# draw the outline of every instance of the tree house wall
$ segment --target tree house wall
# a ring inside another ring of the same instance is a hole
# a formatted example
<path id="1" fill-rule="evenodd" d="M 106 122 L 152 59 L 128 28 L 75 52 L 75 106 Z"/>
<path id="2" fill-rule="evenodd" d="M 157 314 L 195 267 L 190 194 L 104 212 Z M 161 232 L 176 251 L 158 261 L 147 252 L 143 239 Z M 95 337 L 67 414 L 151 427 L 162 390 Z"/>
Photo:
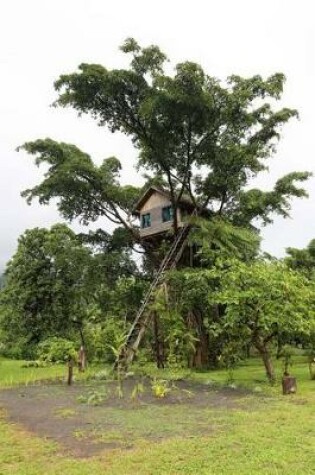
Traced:
<path id="1" fill-rule="evenodd" d="M 169 199 L 165 196 L 157 192 L 155 192 L 151 194 L 151 195 L 143 205 L 140 211 L 140 214 L 145 214 L 146 212 L 150 212 L 151 209 L 167 206 L 171 204 Z"/>
<path id="2" fill-rule="evenodd" d="M 143 238 L 166 232 L 172 229 L 173 225 L 173 220 L 163 222 L 162 215 L 162 208 L 172 205 L 171 204 L 170 200 L 165 196 L 159 193 L 155 192 L 148 199 L 143 205 L 140 210 L 140 224 L 142 221 L 142 216 L 150 213 L 151 226 L 143 228 L 140 228 L 140 237 Z M 177 218 L 179 227 L 183 226 L 181 209 L 177 209 Z"/>

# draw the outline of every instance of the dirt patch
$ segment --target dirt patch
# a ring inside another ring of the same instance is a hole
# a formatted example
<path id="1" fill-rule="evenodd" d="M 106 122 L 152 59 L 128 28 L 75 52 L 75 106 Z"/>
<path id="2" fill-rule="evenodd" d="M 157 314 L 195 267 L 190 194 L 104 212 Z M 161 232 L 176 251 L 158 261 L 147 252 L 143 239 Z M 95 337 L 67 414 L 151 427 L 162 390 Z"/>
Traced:
<path id="1" fill-rule="evenodd" d="M 216 430 L 211 415 L 213 411 L 230 410 L 241 407 L 241 400 L 247 393 L 233 389 L 219 389 L 211 386 L 184 381 L 180 381 L 169 385 L 169 391 L 165 398 L 157 398 L 153 395 L 149 380 L 141 380 L 129 379 L 123 383 L 123 398 L 118 397 L 116 382 L 96 382 L 78 383 L 70 387 L 60 383 L 15 388 L 0 391 L 0 408 L 5 410 L 9 421 L 20 424 L 29 431 L 39 436 L 58 442 L 64 451 L 76 457 L 87 457 L 95 455 L 101 450 L 124 449 L 132 448 L 137 440 L 155 441 L 176 436 L 193 437 Z M 134 390 L 139 383 L 141 391 Z"/>

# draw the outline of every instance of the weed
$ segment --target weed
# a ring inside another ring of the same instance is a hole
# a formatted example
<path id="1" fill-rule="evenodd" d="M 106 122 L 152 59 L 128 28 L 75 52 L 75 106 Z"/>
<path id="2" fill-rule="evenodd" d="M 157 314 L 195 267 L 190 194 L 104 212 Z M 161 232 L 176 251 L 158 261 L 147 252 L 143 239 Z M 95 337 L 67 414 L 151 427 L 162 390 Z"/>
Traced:
<path id="1" fill-rule="evenodd" d="M 138 400 L 145 391 L 144 385 L 141 383 L 136 383 L 134 387 L 131 394 L 131 399 L 134 400 Z"/>
<path id="2" fill-rule="evenodd" d="M 154 378 L 151 383 L 151 387 L 153 395 L 158 398 L 164 398 L 171 390 L 169 381 L 161 379 L 158 379 Z"/>
<path id="3" fill-rule="evenodd" d="M 73 435 L 76 439 L 80 440 L 84 440 L 89 438 L 90 437 L 90 433 L 87 431 L 80 429 L 75 429 L 77 430 L 73 431 Z"/>
<path id="4" fill-rule="evenodd" d="M 99 405 L 106 400 L 108 396 L 108 392 L 106 390 L 100 391 L 92 390 L 94 391 L 90 391 L 87 395 L 81 395 L 76 399 L 81 403 L 82 403 L 90 405 L 95 405 L 93 406 Z"/>
<path id="5" fill-rule="evenodd" d="M 106 380 L 110 379 L 110 372 L 108 370 L 104 369 L 104 370 L 99 371 L 94 374 L 91 379 L 93 379 L 99 381 Z"/>
<path id="6" fill-rule="evenodd" d="M 68 408 L 63 408 L 55 411 L 56 416 L 60 418 L 64 418 L 65 419 L 70 418 L 76 415 L 76 411 L 74 409 Z"/>
<path id="7" fill-rule="evenodd" d="M 48 363 L 44 361 L 40 360 L 35 360 L 33 361 L 27 361 L 21 365 L 21 368 L 46 368 L 48 365 Z"/>

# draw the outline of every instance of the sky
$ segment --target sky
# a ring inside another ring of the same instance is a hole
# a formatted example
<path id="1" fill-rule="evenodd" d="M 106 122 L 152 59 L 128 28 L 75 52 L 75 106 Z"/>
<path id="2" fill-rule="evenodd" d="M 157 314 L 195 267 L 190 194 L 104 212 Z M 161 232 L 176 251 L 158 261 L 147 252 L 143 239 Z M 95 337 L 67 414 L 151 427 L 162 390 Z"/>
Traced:
<path id="1" fill-rule="evenodd" d="M 74 111 L 49 107 L 56 97 L 53 84 L 60 74 L 74 72 L 80 63 L 98 63 L 110 68 L 122 68 L 127 66 L 126 57 L 118 49 L 126 37 L 133 37 L 142 45 L 157 44 L 170 57 L 171 65 L 188 59 L 200 63 L 208 74 L 223 80 L 232 73 L 247 77 L 260 73 L 264 77 L 277 72 L 283 72 L 287 78 L 281 105 L 298 109 L 301 119 L 291 121 L 283 130 L 277 153 L 270 163 L 269 172 L 260 177 L 255 185 L 265 189 L 271 189 L 276 179 L 294 170 L 307 170 L 315 173 L 315 164 L 313 143 L 315 134 L 315 16 L 311 0 L 222 0 L 218 1 L 210 0 L 116 0 L 112 2 L 101 0 L 2 0 L 0 20 L 0 233 L 0 272 L 15 250 L 18 238 L 26 229 L 38 226 L 47 227 L 61 220 L 54 204 L 43 206 L 34 203 L 29 207 L 20 196 L 21 191 L 34 185 L 40 181 L 44 170 L 36 168 L 30 156 L 15 149 L 24 142 L 46 137 L 74 144 L 89 154 L 97 163 L 109 156 L 117 156 L 123 164 L 122 182 L 139 184 L 139 176 L 134 168 L 136 153 L 128 139 L 124 136 L 111 134 L 88 117 L 78 118 Z M 264 250 L 279 257 L 283 256 L 286 247 L 305 247 L 315 235 L 315 177 L 307 183 L 309 199 L 292 201 L 291 219 L 275 218 L 274 223 L 262 230 Z M 101 221 L 95 225 L 108 230 L 108 223 Z"/>

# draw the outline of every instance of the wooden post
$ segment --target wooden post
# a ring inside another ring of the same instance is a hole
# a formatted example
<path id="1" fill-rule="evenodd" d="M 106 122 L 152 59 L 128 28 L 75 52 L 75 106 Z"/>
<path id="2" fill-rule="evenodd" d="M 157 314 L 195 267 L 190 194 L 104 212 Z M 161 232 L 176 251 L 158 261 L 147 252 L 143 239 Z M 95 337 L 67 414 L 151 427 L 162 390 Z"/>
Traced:
<path id="1" fill-rule="evenodd" d="M 309 368 L 310 376 L 311 380 L 315 380 L 315 356 L 314 358 L 312 354 L 309 359 Z"/>
<path id="2" fill-rule="evenodd" d="M 292 394 L 296 393 L 297 389 L 296 380 L 297 379 L 293 377 L 285 374 L 284 375 L 282 379 L 282 383 L 283 395 Z"/>
<path id="3" fill-rule="evenodd" d="M 68 376 L 67 383 L 69 386 L 72 385 L 73 379 L 73 372 L 74 362 L 72 358 L 70 357 L 69 356 L 68 363 Z"/>

